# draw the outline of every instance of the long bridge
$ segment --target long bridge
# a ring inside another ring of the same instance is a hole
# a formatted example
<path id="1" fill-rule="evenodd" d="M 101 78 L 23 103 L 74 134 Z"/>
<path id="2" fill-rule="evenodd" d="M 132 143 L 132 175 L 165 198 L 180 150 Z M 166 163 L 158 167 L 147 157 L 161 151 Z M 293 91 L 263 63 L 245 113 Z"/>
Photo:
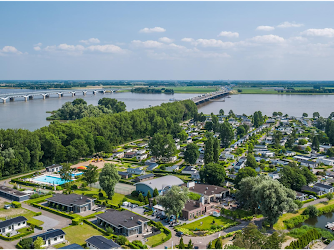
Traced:
<path id="1" fill-rule="evenodd" d="M 218 91 L 205 94 L 201 95 L 191 98 L 191 99 L 196 105 L 212 100 L 210 99 L 215 99 L 220 97 L 225 96 L 229 94 L 231 90 L 228 88 L 223 87 L 222 89 Z"/>
<path id="2" fill-rule="evenodd" d="M 17 98 L 24 98 L 25 101 L 32 100 L 36 96 L 42 96 L 43 99 L 49 98 L 51 96 L 57 96 L 60 98 L 64 96 L 66 94 L 71 94 L 73 98 L 74 97 L 78 94 L 82 94 L 84 96 L 85 96 L 89 93 L 93 93 L 91 94 L 95 95 L 98 93 L 100 93 L 104 94 L 108 92 L 109 93 L 113 93 L 118 91 L 121 89 L 96 89 L 90 90 L 87 89 L 83 90 L 52 90 L 36 91 L 32 92 L 16 93 L 12 93 L 0 94 L 0 98 L 4 104 L 7 100 L 12 101 L 14 101 L 16 97 Z"/>

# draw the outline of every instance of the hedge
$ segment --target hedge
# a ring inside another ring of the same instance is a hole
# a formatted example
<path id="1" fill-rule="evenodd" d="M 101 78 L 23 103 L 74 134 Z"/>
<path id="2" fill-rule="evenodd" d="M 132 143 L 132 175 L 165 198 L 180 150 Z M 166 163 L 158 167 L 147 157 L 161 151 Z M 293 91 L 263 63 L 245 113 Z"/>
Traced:
<path id="1" fill-rule="evenodd" d="M 29 182 L 18 180 L 20 179 L 11 179 L 11 182 L 15 182 L 14 183 L 23 185 L 28 186 L 39 187 L 42 185 L 38 184 Z M 53 187 L 52 186 L 44 185 L 42 186 L 45 187 L 47 189 L 53 190 Z"/>
<path id="2" fill-rule="evenodd" d="M 301 202 L 304 204 L 312 201 L 314 201 L 314 197 L 313 199 L 309 199 Z"/>
<path id="3" fill-rule="evenodd" d="M 78 218 L 78 216 L 72 215 L 67 214 L 63 212 L 50 208 L 36 203 L 32 203 L 30 204 L 34 206 L 35 207 L 40 208 L 42 209 L 50 212 L 67 218 L 72 219 Z"/>
<path id="4" fill-rule="evenodd" d="M 14 201 L 13 200 L 12 205 L 14 205 L 15 208 L 21 208 L 21 206 L 22 206 L 20 202 Z"/>
<path id="5" fill-rule="evenodd" d="M 73 219 L 72 220 L 72 225 L 79 225 L 79 223 L 83 220 L 80 218 L 75 218 Z"/>
<path id="6" fill-rule="evenodd" d="M 159 242 L 152 245 L 151 248 L 153 248 L 164 243 L 170 239 L 171 239 L 172 235 L 170 230 L 164 227 L 162 228 L 164 231 L 164 233 L 168 236 L 164 238 L 162 238 L 164 239 Z M 152 224 L 158 228 L 157 223 L 157 222 L 151 220 L 150 223 L 151 221 L 151 225 Z"/>
<path id="7" fill-rule="evenodd" d="M 311 241 L 316 240 L 320 238 L 321 238 L 321 234 L 315 229 L 312 229 L 310 230 L 299 238 L 297 241 L 292 241 L 289 246 L 288 246 L 284 249 L 302 249 L 306 247 Z"/>
<path id="8" fill-rule="evenodd" d="M 35 232 L 34 231 L 33 229 L 32 231 L 28 231 L 24 233 L 18 234 L 11 237 L 6 237 L 0 234 L 0 239 L 7 241 L 11 241 L 16 240 L 22 237 L 24 237 Z"/>
<path id="9" fill-rule="evenodd" d="M 35 224 L 31 222 L 27 221 L 27 224 L 31 226 L 33 226 L 38 229 L 41 230 L 43 230 L 43 227 Z M 36 213 L 39 215 L 41 215 L 41 212 L 38 212 L 40 213 Z M 36 216 L 38 215 L 34 215 Z"/>
<path id="10" fill-rule="evenodd" d="M 49 198 L 53 196 L 51 195 L 47 195 L 37 198 L 29 200 L 26 200 L 25 203 L 29 204 L 36 203 L 40 203 L 45 201 L 47 201 L 45 200 Z"/>
<path id="11" fill-rule="evenodd" d="M 103 229 L 99 227 L 93 223 L 85 219 L 84 218 L 83 222 L 86 223 L 86 224 L 91 226 L 105 235 L 109 236 L 107 235 L 110 235 Z M 117 236 L 113 235 L 111 235 L 112 238 L 113 236 L 113 238 Z"/>

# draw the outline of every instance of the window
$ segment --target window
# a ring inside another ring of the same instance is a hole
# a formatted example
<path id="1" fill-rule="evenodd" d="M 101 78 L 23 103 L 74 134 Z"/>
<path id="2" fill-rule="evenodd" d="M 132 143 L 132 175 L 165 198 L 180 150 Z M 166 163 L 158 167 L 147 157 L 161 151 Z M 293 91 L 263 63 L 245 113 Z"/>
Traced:
<path id="1" fill-rule="evenodd" d="M 25 224 L 25 221 L 23 221 L 22 224 Z"/>
<path id="2" fill-rule="evenodd" d="M 62 236 L 61 234 L 60 239 L 63 239 L 63 235 Z"/>
<path id="3" fill-rule="evenodd" d="M 89 247 L 90 245 L 90 243 L 86 243 L 88 244 Z"/>
<path id="4" fill-rule="evenodd" d="M 57 241 L 57 237 L 56 238 L 55 236 L 54 241 Z"/>
<path id="5" fill-rule="evenodd" d="M 20 226 L 20 223 L 18 223 L 18 226 Z"/>

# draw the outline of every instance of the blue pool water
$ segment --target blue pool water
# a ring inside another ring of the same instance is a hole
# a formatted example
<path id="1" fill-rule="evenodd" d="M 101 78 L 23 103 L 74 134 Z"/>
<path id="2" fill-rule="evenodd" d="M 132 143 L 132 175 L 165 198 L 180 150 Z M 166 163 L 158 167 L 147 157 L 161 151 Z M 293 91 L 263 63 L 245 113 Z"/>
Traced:
<path id="1" fill-rule="evenodd" d="M 66 181 L 61 179 L 62 178 L 50 176 L 40 176 L 42 177 L 37 177 L 33 179 L 33 180 L 41 182 L 45 182 L 54 185 L 52 184 L 60 185 L 66 183 Z"/>
<path id="2" fill-rule="evenodd" d="M 80 172 L 72 174 L 73 177 L 78 176 L 83 174 L 83 172 Z"/>

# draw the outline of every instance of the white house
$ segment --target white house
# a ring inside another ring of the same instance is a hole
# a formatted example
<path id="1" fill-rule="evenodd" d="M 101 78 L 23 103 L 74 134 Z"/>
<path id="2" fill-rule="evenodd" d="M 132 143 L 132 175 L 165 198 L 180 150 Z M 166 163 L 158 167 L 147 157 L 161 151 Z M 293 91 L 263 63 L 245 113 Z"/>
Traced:
<path id="1" fill-rule="evenodd" d="M 57 172 L 61 170 L 62 168 L 62 166 L 58 164 L 53 164 L 53 165 L 46 167 L 46 171 L 49 172 Z"/>
<path id="2" fill-rule="evenodd" d="M 318 165 L 318 163 L 311 161 L 303 160 L 301 161 L 300 161 L 302 166 L 305 166 L 311 168 L 316 168 Z"/>
<path id="3" fill-rule="evenodd" d="M 175 171 L 179 170 L 179 165 L 172 165 L 174 166 L 167 167 L 166 166 L 165 171 L 169 172 L 173 172 L 175 169 Z"/>
<path id="4" fill-rule="evenodd" d="M 140 155 L 136 155 L 136 159 L 140 161 L 141 161 L 147 158 L 147 154 L 142 154 Z"/>
<path id="5" fill-rule="evenodd" d="M 65 241 L 65 233 L 63 230 L 59 229 L 52 229 L 54 230 L 47 231 L 44 233 L 31 237 L 33 239 L 33 243 L 37 238 L 37 237 L 41 237 L 44 241 L 45 243 L 42 247 L 44 248 L 61 243 Z"/>
<path id="6" fill-rule="evenodd" d="M 296 192 L 296 199 L 301 201 L 305 201 L 307 199 L 307 195 L 303 193 L 299 192 Z"/>
<path id="7" fill-rule="evenodd" d="M 119 158 L 123 158 L 124 156 L 124 152 L 117 152 L 113 154 L 114 157 Z"/>
<path id="8" fill-rule="evenodd" d="M 276 171 L 274 172 L 268 173 L 268 176 L 272 178 L 274 180 L 281 178 L 280 177 L 279 173 Z"/>
<path id="9" fill-rule="evenodd" d="M 192 173 L 191 176 L 192 180 L 200 180 L 200 176 L 199 172 L 194 172 L 196 173 Z"/>
<path id="10" fill-rule="evenodd" d="M 330 193 L 334 192 L 334 187 L 329 185 L 327 185 L 320 183 L 315 183 L 313 187 L 318 189 L 326 193 L 332 192 Z"/>
<path id="11" fill-rule="evenodd" d="M 245 162 L 243 162 L 239 161 L 234 167 L 235 170 L 238 171 L 245 166 Z"/>
<path id="12" fill-rule="evenodd" d="M 141 149 L 137 150 L 136 154 L 139 155 L 145 154 L 146 152 L 146 150 L 144 149 Z"/>
<path id="13" fill-rule="evenodd" d="M 319 157 L 319 158 L 316 159 L 317 164 L 318 163 L 322 163 L 328 166 L 332 166 L 334 165 L 334 161 L 331 159 Z"/>
<path id="14" fill-rule="evenodd" d="M 287 156 L 287 157 L 296 155 L 296 153 L 292 151 L 285 151 L 287 152 L 283 155 L 286 156 Z"/>
<path id="15" fill-rule="evenodd" d="M 90 249 L 119 249 L 122 247 L 113 241 L 113 240 L 105 238 L 106 237 L 100 236 L 92 236 L 86 240 L 86 246 Z"/>
<path id="16" fill-rule="evenodd" d="M 192 174 L 197 172 L 198 171 L 194 168 L 196 167 L 191 166 L 187 166 L 182 170 L 182 174 Z"/>
<path id="17" fill-rule="evenodd" d="M 0 231 L 2 235 L 6 235 L 7 233 L 11 233 L 16 231 L 17 230 L 27 226 L 27 219 L 23 216 L 19 216 L 17 217 L 0 222 Z"/>

